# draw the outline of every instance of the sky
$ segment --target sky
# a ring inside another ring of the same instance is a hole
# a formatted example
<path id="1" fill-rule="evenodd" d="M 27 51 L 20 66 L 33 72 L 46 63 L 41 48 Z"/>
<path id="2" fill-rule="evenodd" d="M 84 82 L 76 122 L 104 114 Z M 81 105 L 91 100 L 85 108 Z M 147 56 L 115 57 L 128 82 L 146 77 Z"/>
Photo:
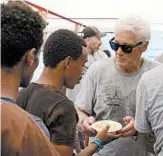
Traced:
<path id="1" fill-rule="evenodd" d="M 118 18 L 124 15 L 129 14 L 137 14 L 139 15 L 150 23 L 151 23 L 152 29 L 156 29 L 163 30 L 163 0 L 26 0 L 52 11 L 66 17 L 71 18 Z M 75 19 L 76 21 L 88 26 L 94 26 L 100 28 L 98 29 L 103 29 L 103 31 L 110 31 L 110 28 L 112 28 L 115 21 L 105 20 L 91 20 Z M 63 20 L 50 19 L 48 18 L 47 20 L 49 24 L 48 29 L 49 30 L 53 29 L 54 30 L 58 28 L 64 28 L 66 27 L 70 29 L 74 29 L 75 25 Z M 8 1 L 6 0 L 0 0 L 1 2 L 4 1 Z M 51 17 L 55 19 L 55 16 Z"/>
<path id="2" fill-rule="evenodd" d="M 135 13 L 140 15 L 147 20 L 152 23 L 162 23 L 163 25 L 163 1 L 161 0 L 99 0 L 50 0 L 27 0 L 31 2 L 39 5 L 55 12 L 64 16 L 69 17 L 75 17 L 86 18 L 84 17 L 93 18 L 117 18 L 123 15 L 131 13 Z"/>
<path id="3" fill-rule="evenodd" d="M 124 15 L 131 14 L 135 14 L 139 15 L 146 20 L 151 24 L 151 29 L 163 31 L 163 1 L 161 0 L 99 0 L 47 0 L 27 0 L 56 13 L 69 18 L 118 18 Z M 113 31 L 114 24 L 115 20 L 97 20 L 73 19 L 76 21 L 88 26 L 94 26 L 98 28 L 102 31 L 108 32 Z M 49 24 L 46 30 L 47 32 L 51 32 L 59 28 L 67 28 L 71 30 L 75 30 L 75 25 L 71 23 L 61 19 L 59 20 L 47 18 L 47 21 Z M 57 18 L 54 16 L 50 16 L 48 13 L 48 17 Z M 81 29 L 79 30 L 82 30 L 82 26 Z"/>

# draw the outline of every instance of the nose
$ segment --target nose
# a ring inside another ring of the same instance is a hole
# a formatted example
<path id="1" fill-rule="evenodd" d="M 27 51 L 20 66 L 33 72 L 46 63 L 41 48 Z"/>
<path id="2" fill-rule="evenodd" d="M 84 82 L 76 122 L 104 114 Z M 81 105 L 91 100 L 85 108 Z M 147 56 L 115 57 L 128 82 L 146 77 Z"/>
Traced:
<path id="1" fill-rule="evenodd" d="M 99 47 L 100 47 L 102 43 L 101 38 L 99 41 Z"/>
<path id="2" fill-rule="evenodd" d="M 118 55 L 123 55 L 124 53 L 122 49 L 121 48 L 120 46 L 116 52 Z"/>
<path id="3" fill-rule="evenodd" d="M 82 68 L 81 76 L 84 75 L 84 68 Z"/>

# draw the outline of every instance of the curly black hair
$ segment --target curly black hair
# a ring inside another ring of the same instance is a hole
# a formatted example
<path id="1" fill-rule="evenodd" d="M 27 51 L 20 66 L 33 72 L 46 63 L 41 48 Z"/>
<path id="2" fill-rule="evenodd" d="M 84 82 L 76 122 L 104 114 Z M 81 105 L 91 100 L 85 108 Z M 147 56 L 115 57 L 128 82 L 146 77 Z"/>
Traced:
<path id="1" fill-rule="evenodd" d="M 1 68 L 11 68 L 18 64 L 27 51 L 33 48 L 37 49 L 35 54 L 37 54 L 43 42 L 43 30 L 45 27 L 45 22 L 39 14 L 31 9 L 28 5 L 24 3 L 19 1 L 19 3 L 13 2 L 9 3 L 5 5 L 1 3 L 1 56 Z"/>
<path id="2" fill-rule="evenodd" d="M 69 56 L 73 59 L 76 60 L 81 56 L 82 52 L 82 46 L 86 46 L 85 42 L 83 39 L 73 32 L 69 30 L 65 29 L 59 29 L 51 34 L 47 40 L 44 46 L 43 56 L 43 60 L 45 67 L 55 68 L 57 65 L 58 64 L 67 57 Z"/>

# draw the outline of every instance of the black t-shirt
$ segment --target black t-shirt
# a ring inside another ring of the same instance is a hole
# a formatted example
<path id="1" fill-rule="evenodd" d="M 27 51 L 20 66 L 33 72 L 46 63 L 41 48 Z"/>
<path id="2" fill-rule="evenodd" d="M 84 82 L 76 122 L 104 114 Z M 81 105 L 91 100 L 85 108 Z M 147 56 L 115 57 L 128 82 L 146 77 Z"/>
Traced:
<path id="1" fill-rule="evenodd" d="M 31 83 L 27 88 L 20 90 L 16 101 L 19 106 L 30 113 L 41 118 L 48 129 L 50 133 L 50 138 L 53 143 L 58 144 L 72 146 L 74 145 L 75 139 L 76 126 L 78 119 L 77 113 L 75 109 L 74 104 L 61 92 L 53 86 L 49 85 L 45 85 L 41 84 Z"/>

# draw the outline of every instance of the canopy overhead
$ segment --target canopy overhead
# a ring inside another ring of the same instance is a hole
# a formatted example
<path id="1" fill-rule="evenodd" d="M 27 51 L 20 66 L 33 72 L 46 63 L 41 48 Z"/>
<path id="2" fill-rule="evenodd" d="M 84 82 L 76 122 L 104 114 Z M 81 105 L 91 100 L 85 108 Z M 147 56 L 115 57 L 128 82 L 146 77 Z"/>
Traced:
<path id="1" fill-rule="evenodd" d="M 151 29 L 156 30 L 163 31 L 163 10 L 161 7 L 161 0 L 157 0 L 157 3 L 153 4 L 155 0 L 127 0 L 123 1 L 119 0 L 102 0 L 101 3 L 97 0 L 85 0 L 79 1 L 73 0 L 69 1 L 63 0 L 56 1 L 34 0 L 25 0 L 28 2 L 40 8 L 38 9 L 47 13 L 46 18 L 46 19 L 49 24 L 46 30 L 47 32 L 51 32 L 57 29 L 62 28 L 66 28 L 71 30 L 80 31 L 83 27 L 84 26 L 94 26 L 98 28 L 102 31 L 109 32 L 113 32 L 114 30 L 114 24 L 117 18 L 126 14 L 128 14 L 132 13 L 137 14 L 146 19 L 151 25 Z M 155 7 L 152 6 L 155 5 Z"/>

